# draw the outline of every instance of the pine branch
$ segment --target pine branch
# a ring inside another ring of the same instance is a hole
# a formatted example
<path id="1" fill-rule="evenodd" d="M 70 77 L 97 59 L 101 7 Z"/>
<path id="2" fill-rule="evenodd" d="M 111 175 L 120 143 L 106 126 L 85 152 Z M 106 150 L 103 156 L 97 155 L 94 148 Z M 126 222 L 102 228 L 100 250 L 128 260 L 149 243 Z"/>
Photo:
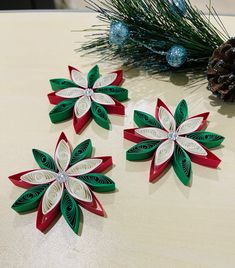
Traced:
<path id="1" fill-rule="evenodd" d="M 215 48 L 221 45 L 225 40 L 229 38 L 228 34 L 218 15 L 213 8 L 210 12 L 211 15 L 217 22 L 221 29 L 217 29 L 202 12 L 192 6 L 190 2 L 186 0 L 186 12 L 183 17 L 172 9 L 172 4 L 167 0 L 111 0 L 99 0 L 98 4 L 90 0 L 86 0 L 89 8 L 98 13 L 98 19 L 108 25 L 103 29 L 99 26 L 93 26 L 91 30 L 97 29 L 100 35 L 90 34 L 91 40 L 84 44 L 78 51 L 82 51 L 86 53 L 97 53 L 109 60 L 120 59 L 123 61 L 124 65 L 136 67 L 142 67 L 153 72 L 159 72 L 167 70 L 171 68 L 166 61 L 166 55 L 168 50 L 175 45 L 180 45 L 187 49 L 188 60 L 180 69 L 199 67 L 205 68 Z M 119 21 L 125 23 L 130 31 L 130 37 L 127 43 L 122 46 L 112 45 L 109 41 L 109 31 L 111 23 Z"/>

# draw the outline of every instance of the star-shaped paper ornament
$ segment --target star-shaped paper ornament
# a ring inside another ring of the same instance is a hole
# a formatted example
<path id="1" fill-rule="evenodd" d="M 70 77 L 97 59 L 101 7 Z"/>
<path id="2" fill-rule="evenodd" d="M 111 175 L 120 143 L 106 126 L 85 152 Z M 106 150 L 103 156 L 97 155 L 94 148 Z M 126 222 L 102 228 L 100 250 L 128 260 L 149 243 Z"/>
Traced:
<path id="1" fill-rule="evenodd" d="M 58 123 L 73 117 L 73 123 L 76 133 L 80 132 L 91 117 L 94 119 L 97 124 L 104 128 L 109 129 L 109 124 L 108 113 L 123 115 L 125 114 L 125 107 L 120 102 L 128 99 L 128 90 L 118 86 L 123 82 L 123 74 L 121 70 L 119 70 L 100 77 L 99 68 L 97 65 L 89 71 L 88 76 L 73 67 L 69 66 L 70 76 L 71 80 L 65 79 L 54 79 L 50 80 L 52 90 L 56 92 L 48 94 L 49 102 L 56 105 L 49 114 L 50 118 L 53 123 Z"/>
<path id="2" fill-rule="evenodd" d="M 33 155 L 40 168 L 38 169 L 26 171 L 10 176 L 9 179 L 17 186 L 30 189 L 23 193 L 15 202 L 11 207 L 16 211 L 20 213 L 31 211 L 36 208 L 38 208 L 36 225 L 39 230 L 45 231 L 54 220 L 61 213 L 74 232 L 78 233 L 81 211 L 80 206 L 92 212 L 101 216 L 105 215 L 104 209 L 93 192 L 107 192 L 115 190 L 115 183 L 108 177 L 100 173 L 112 165 L 112 156 L 95 157 L 91 157 L 92 151 L 92 145 L 90 139 L 86 140 L 79 144 L 73 151 L 64 133 L 62 133 L 57 143 L 55 151 L 54 158 L 42 151 L 33 149 Z"/>
<path id="3" fill-rule="evenodd" d="M 130 129 L 124 130 L 124 138 L 137 143 L 138 144 L 129 149 L 126 154 L 126 158 L 131 161 L 143 160 L 152 157 L 152 161 L 149 180 L 151 182 L 159 178 L 160 174 L 164 171 L 169 164 L 172 163 L 175 173 L 184 185 L 190 186 L 192 172 L 191 161 L 209 167 L 216 168 L 221 161 L 218 157 L 208 150 L 208 148 L 213 148 L 220 145 L 224 139 L 222 136 L 211 132 L 202 131 L 206 124 L 209 113 L 204 113 L 188 118 L 188 109 L 186 101 L 182 100 L 177 106 L 174 117 L 166 105 L 158 98 L 156 109 L 155 117 L 140 111 L 134 111 L 134 120 L 139 128 Z"/>

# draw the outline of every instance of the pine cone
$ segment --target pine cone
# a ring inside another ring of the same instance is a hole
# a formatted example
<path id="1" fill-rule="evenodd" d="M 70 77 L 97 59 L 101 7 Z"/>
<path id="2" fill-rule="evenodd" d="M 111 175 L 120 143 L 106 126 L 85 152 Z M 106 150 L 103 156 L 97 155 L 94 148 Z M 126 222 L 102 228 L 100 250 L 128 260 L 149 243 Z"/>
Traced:
<path id="1" fill-rule="evenodd" d="M 209 63 L 207 69 L 207 77 L 209 82 L 208 87 L 213 93 L 219 96 L 224 100 L 233 102 L 235 99 L 235 38 L 231 38 L 225 43 L 221 45 L 221 46 L 214 50 L 212 57 L 209 59 Z"/>

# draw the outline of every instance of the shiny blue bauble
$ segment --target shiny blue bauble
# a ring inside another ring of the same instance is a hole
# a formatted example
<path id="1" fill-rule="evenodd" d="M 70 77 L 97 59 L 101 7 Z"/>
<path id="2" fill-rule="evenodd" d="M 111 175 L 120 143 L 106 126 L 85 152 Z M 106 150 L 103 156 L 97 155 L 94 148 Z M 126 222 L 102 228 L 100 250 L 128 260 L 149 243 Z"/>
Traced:
<path id="1" fill-rule="evenodd" d="M 109 34 L 109 39 L 110 43 L 116 45 L 121 46 L 125 44 L 128 40 L 130 36 L 129 28 L 128 27 L 125 23 L 121 22 L 115 22 L 111 24 Z"/>
<path id="2" fill-rule="evenodd" d="M 186 62 L 187 58 L 187 51 L 183 46 L 179 45 L 173 45 L 168 51 L 166 57 L 167 63 L 171 66 L 175 68 L 179 68 L 180 67 Z"/>
<path id="3" fill-rule="evenodd" d="M 187 7 L 186 2 L 185 0 L 168 0 L 172 5 L 172 11 L 176 13 L 181 16 L 184 16 L 185 15 L 187 11 Z"/>

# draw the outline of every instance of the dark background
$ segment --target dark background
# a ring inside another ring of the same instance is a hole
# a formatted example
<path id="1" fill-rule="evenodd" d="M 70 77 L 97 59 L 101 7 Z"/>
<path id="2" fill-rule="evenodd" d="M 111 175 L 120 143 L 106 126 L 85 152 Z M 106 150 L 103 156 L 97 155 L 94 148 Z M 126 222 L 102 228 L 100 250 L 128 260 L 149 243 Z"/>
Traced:
<path id="1" fill-rule="evenodd" d="M 0 0 L 0 10 L 12 10 L 29 9 L 54 9 L 55 7 L 54 0 Z"/>

